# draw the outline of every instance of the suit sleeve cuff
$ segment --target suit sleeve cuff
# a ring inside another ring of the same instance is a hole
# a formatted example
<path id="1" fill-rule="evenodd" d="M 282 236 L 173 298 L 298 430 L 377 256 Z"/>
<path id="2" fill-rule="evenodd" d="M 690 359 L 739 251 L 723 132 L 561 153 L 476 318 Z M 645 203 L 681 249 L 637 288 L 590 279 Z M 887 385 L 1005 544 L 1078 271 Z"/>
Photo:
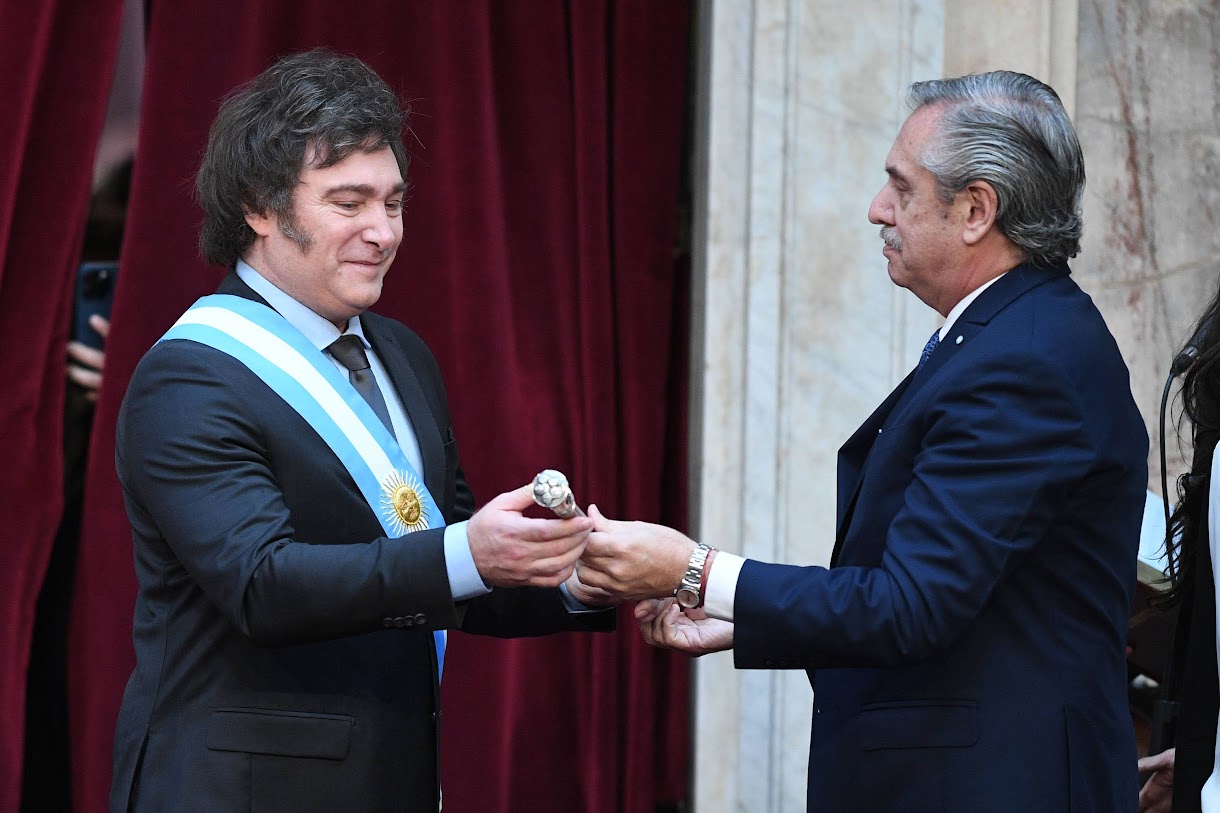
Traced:
<path id="1" fill-rule="evenodd" d="M 746 560 L 742 557 L 722 551 L 717 551 L 708 575 L 703 610 L 711 617 L 727 621 L 733 621 L 735 596 L 739 574 Z"/>
<path id="2" fill-rule="evenodd" d="M 463 521 L 446 526 L 444 536 L 444 550 L 446 567 L 451 594 L 455 603 L 490 593 L 491 589 L 483 581 L 474 562 L 469 546 L 467 535 L 467 523 Z"/>

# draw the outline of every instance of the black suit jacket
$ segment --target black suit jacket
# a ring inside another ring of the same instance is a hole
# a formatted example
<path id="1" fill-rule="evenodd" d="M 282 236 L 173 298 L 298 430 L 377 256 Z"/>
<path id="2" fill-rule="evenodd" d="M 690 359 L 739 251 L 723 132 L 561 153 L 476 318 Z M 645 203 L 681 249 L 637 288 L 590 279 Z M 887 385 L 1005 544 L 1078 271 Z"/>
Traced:
<path id="1" fill-rule="evenodd" d="M 123 697 L 116 733 L 112 810 L 289 811 L 408 811 L 436 809 L 438 692 L 433 631 L 444 627 L 504 636 L 543 634 L 563 629 L 611 629 L 614 614 L 569 615 L 555 590 L 500 590 L 458 606 L 450 594 L 443 550 L 443 529 L 424 530 L 396 540 L 387 537 L 342 463 L 304 420 L 240 362 L 212 348 L 185 339 L 155 344 L 135 370 L 118 419 L 116 462 L 131 522 L 139 588 L 134 619 L 136 666 Z M 449 524 L 470 517 L 475 503 L 462 473 L 438 366 L 421 338 L 397 322 L 366 312 L 361 325 L 398 391 L 419 439 L 425 482 Z M 231 272 L 218 291 L 266 303 Z"/>

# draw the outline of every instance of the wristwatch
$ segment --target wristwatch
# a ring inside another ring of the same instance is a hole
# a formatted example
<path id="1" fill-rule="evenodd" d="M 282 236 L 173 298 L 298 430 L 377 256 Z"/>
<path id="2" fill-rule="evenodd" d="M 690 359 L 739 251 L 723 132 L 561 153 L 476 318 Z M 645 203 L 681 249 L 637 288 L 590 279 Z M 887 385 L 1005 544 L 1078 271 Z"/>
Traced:
<path id="1" fill-rule="evenodd" d="M 686 609 L 693 609 L 703 606 L 703 593 L 702 589 L 703 575 L 708 555 L 712 549 L 707 544 L 697 543 L 696 548 L 692 553 L 684 575 L 680 584 L 674 593 L 677 604 Z"/>

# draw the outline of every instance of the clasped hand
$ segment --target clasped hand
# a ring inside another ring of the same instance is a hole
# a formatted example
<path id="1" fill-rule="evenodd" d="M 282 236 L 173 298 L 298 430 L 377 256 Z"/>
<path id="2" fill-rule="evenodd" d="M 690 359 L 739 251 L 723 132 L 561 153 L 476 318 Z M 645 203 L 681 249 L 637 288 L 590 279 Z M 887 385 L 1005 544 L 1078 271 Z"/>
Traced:
<path id="1" fill-rule="evenodd" d="M 568 519 L 526 517 L 523 512 L 534 504 L 531 486 L 527 486 L 499 495 L 480 509 L 467 523 L 467 537 L 472 557 L 480 575 L 487 584 L 500 587 L 556 587 L 573 577 L 576 563 L 584 551 L 594 523 L 588 517 L 575 517 Z"/>
<path id="2" fill-rule="evenodd" d="M 485 583 L 501 587 L 556 587 L 563 583 L 575 599 L 589 606 L 603 606 L 630 600 L 639 601 L 635 615 L 646 643 L 698 655 L 732 647 L 733 625 L 693 610 L 682 611 L 671 598 L 683 577 L 695 543 L 682 533 L 661 525 L 610 520 L 591 504 L 588 517 L 535 519 L 523 514 L 533 502 L 532 487 L 528 486 L 497 496 L 472 517 L 467 526 L 467 537 L 474 563 Z"/>
<path id="3" fill-rule="evenodd" d="M 607 518 L 592 504 L 588 513 L 593 522 L 593 530 L 577 565 L 577 577 L 580 582 L 621 600 L 637 600 L 635 616 L 644 640 L 651 645 L 699 655 L 731 648 L 733 641 L 733 623 L 710 618 L 700 610 L 682 610 L 671 597 L 681 582 L 696 543 L 687 536 L 666 526 L 642 522 L 615 521 Z"/>
<path id="4" fill-rule="evenodd" d="M 584 584 L 601 589 L 620 600 L 639 600 L 672 596 L 681 581 L 695 543 L 683 534 L 665 526 L 642 522 L 618 521 L 607 519 L 594 504 L 588 509 L 593 528 L 577 567 L 578 576 Z"/>

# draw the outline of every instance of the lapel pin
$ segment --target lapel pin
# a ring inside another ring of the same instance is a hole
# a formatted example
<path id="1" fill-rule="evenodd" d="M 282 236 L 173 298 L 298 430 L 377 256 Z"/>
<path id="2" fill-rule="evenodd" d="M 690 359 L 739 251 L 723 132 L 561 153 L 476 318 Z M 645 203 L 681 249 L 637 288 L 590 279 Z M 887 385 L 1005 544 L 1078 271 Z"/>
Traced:
<path id="1" fill-rule="evenodd" d="M 956 344 L 960 345 L 963 341 L 963 336 L 959 334 L 956 338 L 955 343 Z"/>

